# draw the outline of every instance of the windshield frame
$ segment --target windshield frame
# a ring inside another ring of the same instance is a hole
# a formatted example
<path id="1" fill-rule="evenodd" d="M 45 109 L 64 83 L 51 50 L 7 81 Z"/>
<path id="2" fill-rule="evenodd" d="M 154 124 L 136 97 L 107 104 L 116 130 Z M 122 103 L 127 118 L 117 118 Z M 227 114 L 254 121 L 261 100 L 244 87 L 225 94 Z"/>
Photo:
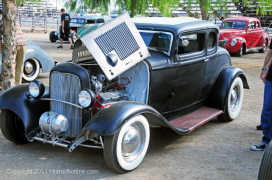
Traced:
<path id="1" fill-rule="evenodd" d="M 146 43 L 145 39 L 143 37 L 141 33 L 159 34 L 168 35 L 170 36 L 169 43 L 168 51 L 162 50 L 157 49 L 159 48 L 150 47 L 146 44 L 146 46 L 148 49 L 149 50 L 160 52 L 165 54 L 169 56 L 170 56 L 171 51 L 173 42 L 173 34 L 171 32 L 161 31 L 145 30 L 139 30 L 139 32 L 143 39 L 145 43 Z"/>

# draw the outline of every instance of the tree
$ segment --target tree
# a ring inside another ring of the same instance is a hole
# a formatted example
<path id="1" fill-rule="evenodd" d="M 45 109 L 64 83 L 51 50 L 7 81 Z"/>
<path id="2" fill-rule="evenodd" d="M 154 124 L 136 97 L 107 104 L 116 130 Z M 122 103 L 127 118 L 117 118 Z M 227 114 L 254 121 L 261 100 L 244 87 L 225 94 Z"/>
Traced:
<path id="1" fill-rule="evenodd" d="M 3 7 L 2 15 L 3 25 L 4 23 L 3 32 L 3 40 L 2 61 L 2 72 L 0 76 L 0 89 L 1 93 L 5 90 L 13 86 L 14 86 L 14 81 L 15 73 L 14 68 L 15 70 L 15 58 L 13 55 L 16 49 L 15 34 L 16 7 L 16 3 L 15 0 L 3 0 L 2 3 L 2 9 Z"/>
<path id="2" fill-rule="evenodd" d="M 234 3 L 241 2 L 245 6 L 249 6 L 253 4 L 257 4 L 256 9 L 256 13 L 263 15 L 267 13 L 267 9 L 272 10 L 272 0 L 67 0 L 66 7 L 70 7 L 73 11 L 78 5 L 83 5 L 91 9 L 100 8 L 106 11 L 111 2 L 117 4 L 121 11 L 126 10 L 130 12 L 130 16 L 133 17 L 137 14 L 145 15 L 146 11 L 151 4 L 153 8 L 154 7 L 158 8 L 163 16 L 171 16 L 171 11 L 179 7 L 187 8 L 189 11 L 196 7 L 192 5 L 199 5 L 200 14 L 203 20 L 208 20 L 211 14 L 215 14 L 217 10 L 225 13 L 230 9 L 227 9 L 229 3 Z"/>
<path id="3" fill-rule="evenodd" d="M 14 81 L 15 76 L 15 64 L 16 64 L 14 55 L 16 50 L 15 33 L 16 29 L 15 27 L 16 17 L 17 5 L 21 5 L 27 0 L 2 0 L 2 18 L 4 26 L 3 29 L 3 40 L 2 61 L 2 72 L 0 75 L 0 94 L 7 89 L 13 86 L 14 86 L 15 79 Z M 37 2 L 41 0 L 39 0 L 32 0 L 32 2 Z M 2 35 L 1 33 L 0 36 Z"/>

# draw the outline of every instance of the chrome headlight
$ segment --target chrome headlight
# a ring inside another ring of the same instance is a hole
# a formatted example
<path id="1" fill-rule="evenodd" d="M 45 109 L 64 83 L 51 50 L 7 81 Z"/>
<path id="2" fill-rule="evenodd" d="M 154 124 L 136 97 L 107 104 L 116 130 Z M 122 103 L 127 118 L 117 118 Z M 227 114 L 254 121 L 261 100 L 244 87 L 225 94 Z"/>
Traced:
<path id="1" fill-rule="evenodd" d="M 231 46 L 233 46 L 237 43 L 236 39 L 232 39 L 230 43 Z"/>
<path id="2" fill-rule="evenodd" d="M 45 87 L 43 83 L 39 81 L 33 80 L 35 81 L 30 82 L 29 85 L 29 91 L 30 95 L 34 98 L 38 98 L 42 96 L 43 95 L 45 91 Z"/>
<path id="3" fill-rule="evenodd" d="M 82 106 L 84 108 L 88 108 L 92 106 L 94 104 L 95 100 L 95 96 L 94 92 L 88 89 L 85 89 L 81 91 L 78 95 L 78 101 L 81 107 Z"/>

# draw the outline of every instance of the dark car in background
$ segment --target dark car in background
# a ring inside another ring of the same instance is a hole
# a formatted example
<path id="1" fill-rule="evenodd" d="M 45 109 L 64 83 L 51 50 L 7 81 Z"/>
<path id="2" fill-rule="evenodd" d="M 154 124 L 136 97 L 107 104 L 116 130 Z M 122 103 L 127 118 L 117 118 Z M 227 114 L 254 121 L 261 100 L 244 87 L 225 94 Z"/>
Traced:
<path id="1" fill-rule="evenodd" d="M 71 33 L 71 38 L 73 43 L 81 36 L 93 30 L 101 25 L 105 22 L 104 18 L 100 16 L 78 16 L 74 17 L 71 17 L 70 27 Z M 59 31 L 51 31 L 49 35 L 49 39 L 51 42 L 55 42 L 60 39 L 60 27 L 62 26 L 59 26 Z M 63 40 L 68 41 L 68 37 L 67 37 Z"/>
<path id="2" fill-rule="evenodd" d="M 238 56 L 242 56 L 243 54 L 247 52 L 258 51 L 261 53 L 265 52 L 270 42 L 270 40 L 269 36 L 261 26 L 259 19 L 251 17 L 230 17 L 232 18 L 228 18 L 224 19 L 220 26 L 219 43 L 219 45 L 227 49 L 229 52 Z"/>
<path id="3" fill-rule="evenodd" d="M 53 68 L 50 73 L 50 87 L 45 86 L 42 82 L 36 81 L 17 86 L 4 92 L 0 97 L 0 125 L 3 135 L 11 142 L 21 144 L 37 141 L 63 147 L 71 152 L 78 146 L 103 149 L 104 157 L 107 165 L 116 172 L 123 173 L 133 170 L 139 166 L 143 160 L 149 144 L 151 127 L 165 127 L 185 136 L 212 119 L 217 117 L 219 121 L 228 122 L 234 120 L 239 114 L 242 105 L 244 88 L 249 88 L 244 72 L 239 68 L 231 66 L 230 54 L 224 49 L 218 46 L 219 27 L 207 21 L 185 18 L 141 18 L 130 20 L 129 15 L 125 13 L 83 36 L 74 45 L 72 61 L 60 64 Z"/>

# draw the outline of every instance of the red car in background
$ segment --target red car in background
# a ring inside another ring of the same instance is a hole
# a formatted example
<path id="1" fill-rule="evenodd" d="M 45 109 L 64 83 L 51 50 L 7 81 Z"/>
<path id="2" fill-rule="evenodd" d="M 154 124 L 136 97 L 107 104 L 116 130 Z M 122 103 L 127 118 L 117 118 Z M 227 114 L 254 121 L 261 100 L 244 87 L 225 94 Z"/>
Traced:
<path id="1" fill-rule="evenodd" d="M 223 47 L 229 51 L 229 52 L 238 56 L 241 56 L 246 52 L 257 50 L 262 53 L 266 51 L 267 48 L 270 41 L 269 35 L 267 34 L 261 26 L 259 19 L 251 17 L 234 17 L 230 18 L 227 18 L 223 20 L 220 26 L 219 42 L 219 46 Z"/>

